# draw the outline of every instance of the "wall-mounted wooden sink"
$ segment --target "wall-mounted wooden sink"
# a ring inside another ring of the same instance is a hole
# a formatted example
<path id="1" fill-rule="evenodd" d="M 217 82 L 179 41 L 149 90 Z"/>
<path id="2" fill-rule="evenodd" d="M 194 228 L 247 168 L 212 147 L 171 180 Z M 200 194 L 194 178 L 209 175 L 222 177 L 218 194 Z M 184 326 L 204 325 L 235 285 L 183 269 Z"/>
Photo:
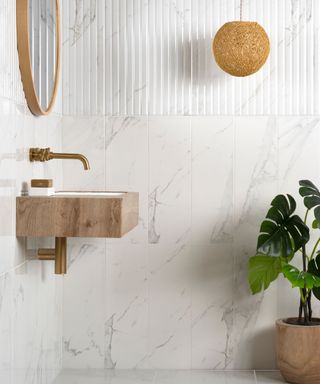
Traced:
<path id="1" fill-rule="evenodd" d="M 118 238 L 123 236 L 138 224 L 138 193 L 130 192 L 58 192 L 51 196 L 33 196 L 17 197 L 17 208 L 16 212 L 17 218 L 17 236 L 48 237 L 111 237 Z"/>
<path id="2" fill-rule="evenodd" d="M 76 237 L 119 238 L 123 236 L 138 224 L 139 208 L 139 194 L 134 192 L 58 192 L 51 196 L 29 196 L 17 197 L 16 222 L 16 232 L 17 236 L 28 237 L 56 237 L 56 248 L 49 250 L 39 250 L 38 254 L 40 259 L 51 260 L 56 260 L 56 273 L 66 273 L 66 255 L 62 255 L 62 262 L 57 262 L 61 255 L 58 255 L 58 251 L 66 254 L 66 237 Z"/>

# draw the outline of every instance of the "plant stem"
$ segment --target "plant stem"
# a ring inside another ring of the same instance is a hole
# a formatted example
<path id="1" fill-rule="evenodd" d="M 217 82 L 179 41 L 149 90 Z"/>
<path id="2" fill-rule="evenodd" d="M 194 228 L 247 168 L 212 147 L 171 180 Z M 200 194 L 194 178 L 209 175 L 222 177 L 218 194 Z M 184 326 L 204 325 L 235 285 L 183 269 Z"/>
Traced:
<path id="1" fill-rule="evenodd" d="M 307 209 L 304 219 L 304 224 L 306 224 L 309 211 L 309 209 Z"/>
<path id="2" fill-rule="evenodd" d="M 312 260 L 319 244 L 320 242 L 320 238 L 318 238 L 317 242 L 316 242 L 311 254 L 310 259 Z"/>
<path id="3" fill-rule="evenodd" d="M 308 305 L 309 318 L 309 322 L 313 321 L 312 320 L 312 313 L 311 298 L 311 289 L 309 292 L 307 301 Z"/>
<path id="4" fill-rule="evenodd" d="M 309 309 L 308 304 L 308 294 L 306 286 L 302 289 L 303 299 L 303 306 L 304 320 L 304 324 L 307 325 L 308 323 L 309 318 L 308 309 Z M 307 262 L 306 252 L 306 248 L 304 244 L 302 247 L 302 255 L 303 267 L 303 271 L 306 272 L 307 270 L 307 265 L 306 260 Z"/>
<path id="5" fill-rule="evenodd" d="M 308 312 L 307 301 L 303 306 L 304 320 L 304 324 L 307 325 L 308 323 Z"/>
<path id="6" fill-rule="evenodd" d="M 303 306 L 302 299 L 300 298 L 299 313 L 298 318 L 298 322 L 301 323 L 302 319 L 302 310 Z"/>

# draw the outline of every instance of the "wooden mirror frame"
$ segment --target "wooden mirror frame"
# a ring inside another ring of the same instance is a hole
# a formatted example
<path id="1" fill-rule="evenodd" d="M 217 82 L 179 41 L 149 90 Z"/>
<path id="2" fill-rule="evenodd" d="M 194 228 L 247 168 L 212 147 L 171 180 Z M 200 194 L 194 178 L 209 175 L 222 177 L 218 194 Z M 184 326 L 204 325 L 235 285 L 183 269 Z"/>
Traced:
<path id="1" fill-rule="evenodd" d="M 45 110 L 41 107 L 35 87 L 33 77 L 30 52 L 29 31 L 29 0 L 16 0 L 16 13 L 17 35 L 17 44 L 20 68 L 23 87 L 28 106 L 31 112 L 36 116 L 47 115 L 50 113 L 53 107 L 57 96 L 58 86 L 60 78 L 61 62 L 61 37 L 60 14 L 60 0 L 55 0 L 56 6 L 56 54 L 55 77 L 52 95 L 47 109 Z"/>

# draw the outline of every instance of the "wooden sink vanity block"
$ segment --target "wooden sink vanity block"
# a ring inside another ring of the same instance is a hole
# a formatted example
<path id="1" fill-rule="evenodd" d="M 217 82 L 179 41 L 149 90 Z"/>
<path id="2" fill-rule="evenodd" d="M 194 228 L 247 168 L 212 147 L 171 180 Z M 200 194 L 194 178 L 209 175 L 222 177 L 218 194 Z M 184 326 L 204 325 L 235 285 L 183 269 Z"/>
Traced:
<path id="1" fill-rule="evenodd" d="M 66 260 L 57 262 L 61 255 L 57 255 L 57 251 L 66 253 L 66 237 L 121 238 L 138 224 L 139 208 L 139 194 L 135 192 L 58 192 L 51 196 L 27 196 L 17 197 L 16 202 L 16 232 L 17 236 L 26 237 L 54 237 L 56 240 L 56 248 L 47 250 L 43 249 L 38 251 L 38 258 L 44 260 L 56 260 L 56 274 L 66 273 Z M 62 255 L 62 258 L 66 259 L 66 255 Z"/>
<path id="2" fill-rule="evenodd" d="M 17 236 L 48 237 L 86 237 L 109 238 L 119 238 L 123 236 L 138 224 L 138 193 L 130 192 L 116 193 L 97 193 L 87 194 L 67 192 L 59 192 L 52 196 L 32 196 L 17 197 L 16 224 L 17 222 Z"/>

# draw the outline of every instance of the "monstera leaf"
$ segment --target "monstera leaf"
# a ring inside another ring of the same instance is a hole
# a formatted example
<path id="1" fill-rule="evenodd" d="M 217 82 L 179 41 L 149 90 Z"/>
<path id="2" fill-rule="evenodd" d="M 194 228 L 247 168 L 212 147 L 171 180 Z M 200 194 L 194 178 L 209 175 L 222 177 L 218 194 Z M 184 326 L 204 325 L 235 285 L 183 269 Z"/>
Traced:
<path id="1" fill-rule="evenodd" d="M 271 203 L 271 207 L 268 212 L 266 218 L 262 223 L 260 229 L 260 234 L 258 238 L 257 250 L 256 255 L 249 259 L 249 274 L 248 278 L 250 287 L 253 294 L 257 293 L 268 288 L 272 281 L 276 279 L 284 266 L 291 260 L 297 250 L 298 250 L 309 241 L 309 229 L 304 223 L 300 217 L 294 214 L 296 207 L 296 203 L 292 196 L 277 195 Z"/>
<path id="2" fill-rule="evenodd" d="M 308 210 L 309 209 L 315 208 L 314 211 L 316 222 L 313 223 L 313 228 L 320 228 L 320 192 L 316 186 L 310 181 L 308 180 L 301 180 L 300 182 L 299 180 L 300 189 L 299 187 L 299 192 L 302 197 L 304 197 L 304 204 Z"/>
<path id="3" fill-rule="evenodd" d="M 320 278 L 320 255 L 318 251 L 318 255 L 313 259 L 309 262 L 308 267 L 308 272 L 319 278 Z M 320 287 L 314 287 L 313 289 L 313 293 L 315 297 L 319 300 L 320 300 Z"/>
<path id="4" fill-rule="evenodd" d="M 263 255 L 284 258 L 288 260 L 293 257 L 294 253 L 309 241 L 309 228 L 307 227 L 299 216 L 293 214 L 296 208 L 296 204 L 294 198 L 291 196 L 277 195 L 271 203 L 271 207 L 268 212 L 266 218 L 262 223 L 260 229 L 260 234 L 258 238 L 257 251 L 257 255 Z"/>
<path id="5" fill-rule="evenodd" d="M 260 256 L 254 256 L 249 259 L 249 276 L 248 276 L 250 288 L 253 294 L 255 294 L 269 287 L 270 283 L 276 279 L 282 270 L 281 266 L 282 262 L 280 257 Z"/>
<path id="6" fill-rule="evenodd" d="M 288 264 L 283 267 L 283 273 L 286 278 L 291 282 L 293 288 L 297 287 L 302 288 L 312 289 L 315 288 L 320 287 L 320 277 L 317 276 L 312 273 L 303 271 L 301 271 L 295 267 L 289 264 Z"/>

